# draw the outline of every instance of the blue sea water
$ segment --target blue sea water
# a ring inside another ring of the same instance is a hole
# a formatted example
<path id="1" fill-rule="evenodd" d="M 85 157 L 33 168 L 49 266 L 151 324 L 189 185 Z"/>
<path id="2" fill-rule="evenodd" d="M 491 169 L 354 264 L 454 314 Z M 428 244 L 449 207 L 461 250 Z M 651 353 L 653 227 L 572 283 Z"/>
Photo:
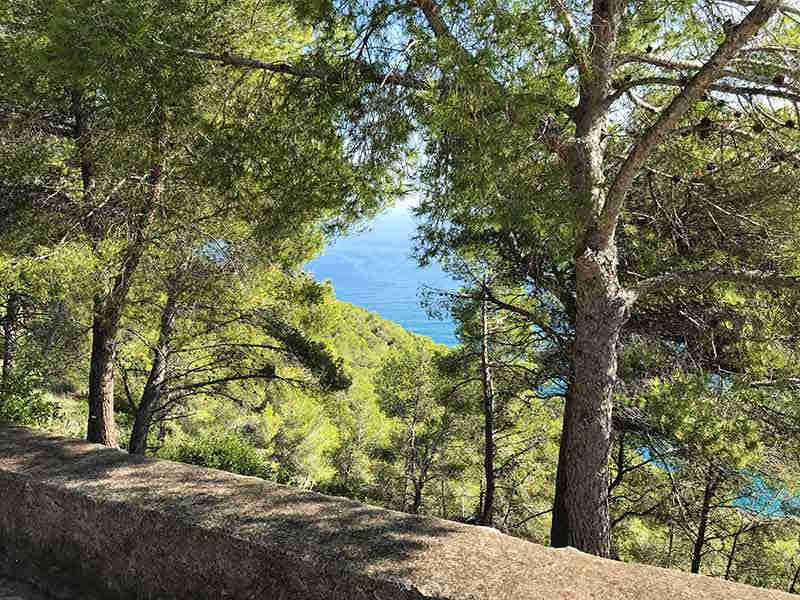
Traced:
<path id="1" fill-rule="evenodd" d="M 413 332 L 428 336 L 441 344 L 455 345 L 457 341 L 452 321 L 430 318 L 419 303 L 419 293 L 423 286 L 438 289 L 455 289 L 460 286 L 436 265 L 420 269 L 411 255 L 415 223 L 408 204 L 401 204 L 380 215 L 369 224 L 368 230 L 343 237 L 330 244 L 322 255 L 307 263 L 306 268 L 318 281 L 331 280 L 338 298 L 377 313 L 382 317 L 395 322 Z"/>
<path id="2" fill-rule="evenodd" d="M 425 268 L 418 267 L 411 254 L 415 223 L 408 204 L 396 207 L 382 214 L 369 224 L 368 230 L 338 239 L 326 248 L 324 254 L 309 262 L 306 267 L 318 281 L 331 280 L 338 298 L 365 308 L 414 332 L 428 336 L 441 344 L 454 345 L 458 342 L 452 321 L 431 319 L 420 305 L 419 292 L 423 286 L 439 289 L 456 289 L 461 286 L 435 265 Z M 782 516 L 786 510 L 800 511 L 800 497 L 791 498 L 786 491 L 770 489 L 756 476 L 751 490 L 736 502 L 737 506 L 766 518 Z M 661 463 L 655 463 L 664 468 L 671 468 Z M 647 452 L 643 449 L 642 455 L 647 458 Z"/>

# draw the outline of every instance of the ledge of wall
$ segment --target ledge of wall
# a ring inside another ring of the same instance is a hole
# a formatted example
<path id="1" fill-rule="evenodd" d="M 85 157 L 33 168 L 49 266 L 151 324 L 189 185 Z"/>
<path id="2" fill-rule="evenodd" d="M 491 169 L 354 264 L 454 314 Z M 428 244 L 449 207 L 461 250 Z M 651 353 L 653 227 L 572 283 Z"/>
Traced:
<path id="1" fill-rule="evenodd" d="M 433 518 L 417 517 L 218 471 L 153 459 L 132 457 L 126 453 L 25 428 L 0 426 L 0 554 L 8 568 L 21 572 L 31 569 L 49 581 L 59 581 L 80 591 L 82 598 L 158 599 L 389 600 L 434 598 L 453 600 L 606 599 L 611 600 L 790 599 L 796 596 L 669 570 L 605 560 L 569 549 L 555 550 L 485 529 Z"/>

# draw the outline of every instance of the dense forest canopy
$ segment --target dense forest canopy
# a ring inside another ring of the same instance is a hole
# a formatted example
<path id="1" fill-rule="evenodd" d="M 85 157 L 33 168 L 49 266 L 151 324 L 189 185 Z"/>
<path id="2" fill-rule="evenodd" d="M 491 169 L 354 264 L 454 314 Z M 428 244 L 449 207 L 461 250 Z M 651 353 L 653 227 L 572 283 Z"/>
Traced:
<path id="1" fill-rule="evenodd" d="M 478 523 L 535 541 L 800 592 L 798 332 L 800 313 L 800 179 L 800 10 L 787 0 L 556 0 L 501 3 L 487 0 L 344 0 L 333 2 L 19 0 L 0 4 L 0 290 L 3 337 L 0 418 L 46 426 L 100 443 L 269 478 L 417 513 Z M 449 315 L 458 327 L 459 345 L 445 348 L 335 299 L 331 286 L 313 281 L 301 268 L 330 239 L 362 224 L 411 189 L 420 194 L 415 254 L 421 264 L 436 260 L 463 286 L 455 292 L 425 294 L 428 310 Z"/>

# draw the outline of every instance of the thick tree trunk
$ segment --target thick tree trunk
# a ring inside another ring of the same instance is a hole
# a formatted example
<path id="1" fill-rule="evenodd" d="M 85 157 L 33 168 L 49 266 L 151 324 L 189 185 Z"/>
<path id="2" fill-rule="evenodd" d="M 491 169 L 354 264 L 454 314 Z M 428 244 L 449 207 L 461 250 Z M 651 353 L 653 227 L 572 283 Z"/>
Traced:
<path id="1" fill-rule="evenodd" d="M 3 321 L 3 334 L 4 338 L 3 349 L 2 372 L 2 381 L 5 382 L 10 378 L 14 368 L 16 356 L 17 344 L 17 326 L 19 318 L 20 307 L 19 296 L 14 291 L 10 291 L 7 300 L 5 314 Z"/>
<path id="2" fill-rule="evenodd" d="M 703 501 L 700 514 L 700 519 L 696 538 L 693 547 L 691 566 L 691 572 L 697 574 L 701 566 L 702 552 L 706 539 L 706 533 L 710 509 L 710 505 L 715 493 L 717 485 L 717 475 L 714 469 L 710 468 L 708 474 L 704 491 Z"/>
<path id="3" fill-rule="evenodd" d="M 745 19 L 728 34 L 725 42 L 638 140 L 610 185 L 606 185 L 604 167 L 606 130 L 609 117 L 608 95 L 615 66 L 617 34 L 624 8 L 619 2 L 594 2 L 587 48 L 583 48 L 579 35 L 568 32 L 567 40 L 576 62 L 580 87 L 580 99 L 572 117 L 575 122 L 575 141 L 566 149 L 559 147 L 570 171 L 570 202 L 574 204 L 577 227 L 576 246 L 576 325 L 573 351 L 574 381 L 566 402 L 553 517 L 552 541 L 554 545 L 570 545 L 587 552 L 608 557 L 611 549 L 608 510 L 607 462 L 611 436 L 612 393 L 617 371 L 616 345 L 628 306 L 635 298 L 620 288 L 616 270 L 616 250 L 615 233 L 625 198 L 635 177 L 667 131 L 672 129 L 711 83 L 721 75 L 726 65 L 740 48 L 749 41 L 778 9 L 781 0 L 761 0 Z M 558 8 L 559 17 L 571 27 L 566 9 Z"/>
<path id="4" fill-rule="evenodd" d="M 481 306 L 482 333 L 481 342 L 481 366 L 483 401 L 484 423 L 484 476 L 486 484 L 479 523 L 486 526 L 491 525 L 494 507 L 495 491 L 495 474 L 494 461 L 495 453 L 494 430 L 494 393 L 491 369 L 489 362 L 489 333 L 487 309 L 487 302 L 484 295 Z"/>
<path id="5" fill-rule="evenodd" d="M 116 338 L 120 318 L 117 304 L 107 303 L 110 298 L 97 294 L 93 301 L 92 344 L 89 379 L 89 411 L 87 429 L 87 441 L 102 444 L 113 447 L 117 447 L 116 430 L 114 419 L 114 365 Z M 77 88 L 71 90 L 72 108 L 76 146 L 80 165 L 84 198 L 88 207 L 94 205 L 95 174 L 92 143 L 89 119 L 90 110 L 85 106 L 82 92 Z M 97 212 L 92 209 L 84 219 L 84 228 L 95 244 L 104 238 Z M 109 294 L 114 295 L 115 289 Z"/>
<path id="6" fill-rule="evenodd" d="M 551 538 L 551 544 L 558 546 L 568 545 L 585 552 L 605 557 L 611 557 L 611 543 L 608 498 L 609 477 L 608 462 L 612 436 L 612 397 L 617 371 L 616 345 L 626 314 L 627 304 L 625 295 L 618 282 L 616 270 L 616 252 L 613 246 L 603 251 L 595 251 L 588 246 L 576 261 L 576 327 L 573 351 L 574 378 L 566 398 Z"/>
<path id="7" fill-rule="evenodd" d="M 96 295 L 94 299 L 94 310 L 92 332 L 92 350 L 89 379 L 89 413 L 87 431 L 87 441 L 117 447 L 117 434 L 114 419 L 114 376 L 116 340 L 122 316 L 122 311 L 127 299 L 134 273 L 145 250 L 144 242 L 140 236 L 126 252 L 121 269 L 115 277 L 112 290 L 106 296 Z"/>
<path id="8" fill-rule="evenodd" d="M 102 444 L 113 447 L 117 447 L 117 434 L 114 419 L 114 371 L 116 342 L 119 320 L 117 316 L 107 314 L 102 297 L 94 298 L 94 310 L 92 330 L 92 347 L 89 380 L 89 413 L 87 431 L 87 441 Z"/>
<path id="9" fill-rule="evenodd" d="M 176 299 L 173 294 L 169 294 L 161 315 L 158 343 L 154 349 L 151 369 L 140 400 L 129 442 L 129 453 L 144 455 L 154 412 L 161 404 L 167 372 L 167 365 L 171 339 L 173 332 L 177 309 Z"/>

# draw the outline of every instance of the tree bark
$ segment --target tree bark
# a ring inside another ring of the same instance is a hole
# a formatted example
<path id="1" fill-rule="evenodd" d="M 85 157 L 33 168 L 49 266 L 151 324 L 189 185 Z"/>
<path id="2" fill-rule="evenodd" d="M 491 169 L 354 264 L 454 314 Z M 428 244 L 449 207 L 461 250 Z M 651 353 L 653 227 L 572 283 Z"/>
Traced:
<path id="1" fill-rule="evenodd" d="M 578 229 L 576 240 L 576 320 L 573 353 L 574 379 L 566 399 L 557 477 L 551 543 L 558 546 L 569 545 L 586 552 L 609 558 L 611 551 L 608 506 L 608 459 L 610 447 L 612 395 L 617 369 L 616 344 L 629 307 L 636 295 L 621 288 L 618 277 L 615 232 L 624 199 L 636 173 L 667 131 L 685 114 L 693 103 L 714 80 L 739 48 L 751 38 L 777 9 L 778 0 L 761 0 L 759 4 L 727 38 L 725 42 L 636 144 L 609 188 L 604 181 L 604 133 L 608 119 L 606 100 L 611 81 L 621 5 L 611 2 L 594 2 L 587 56 L 579 43 L 573 50 L 580 75 L 580 100 L 574 116 L 576 126 L 574 143 L 566 153 Z"/>
<path id="2" fill-rule="evenodd" d="M 693 547 L 691 567 L 691 572 L 697 574 L 701 566 L 702 552 L 706 539 L 706 533 L 710 508 L 710 504 L 715 494 L 718 480 L 717 476 L 712 466 L 709 470 L 706 480 L 702 505 L 701 507 L 700 518 L 697 535 Z"/>
<path id="3" fill-rule="evenodd" d="M 728 556 L 724 578 L 725 580 L 729 580 L 730 578 L 736 553 L 738 546 L 738 542 L 741 535 L 744 530 L 744 524 L 740 527 L 739 527 L 733 537 L 731 550 Z"/>
<path id="4" fill-rule="evenodd" d="M 423 484 L 422 476 L 420 476 L 420 479 L 413 481 L 414 489 L 414 495 L 413 499 L 412 504 L 409 511 L 412 514 L 418 514 L 422 502 Z"/>
<path id="5" fill-rule="evenodd" d="M 89 411 L 87 431 L 87 441 L 113 447 L 117 447 L 117 433 L 114 418 L 114 372 L 116 340 L 120 319 L 106 309 L 102 297 L 98 295 L 94 299 L 94 311 L 92 329 L 92 347 L 89 378 Z"/>
<path id="6" fill-rule="evenodd" d="M 408 433 L 405 464 L 404 483 L 402 497 L 401 509 L 404 513 L 409 511 L 408 496 L 409 481 L 416 491 L 416 484 L 413 476 L 415 468 L 416 458 L 416 434 L 415 427 L 417 418 L 413 417 L 408 428 Z"/>
<path id="7" fill-rule="evenodd" d="M 664 566 L 669 569 L 672 568 L 673 559 L 674 539 L 674 534 L 675 526 L 674 522 L 670 522 L 669 536 L 667 558 L 666 563 Z"/>
<path id="8" fill-rule="evenodd" d="M 491 525 L 494 507 L 495 491 L 495 475 L 494 460 L 495 452 L 494 429 L 494 393 L 491 369 L 489 362 L 489 332 L 486 296 L 484 292 L 481 304 L 482 333 L 481 338 L 481 366 L 483 401 L 484 423 L 484 475 L 486 484 L 479 524 L 487 526 Z"/>
<path id="9" fill-rule="evenodd" d="M 166 378 L 170 345 L 177 313 L 177 303 L 174 293 L 169 293 L 161 315 L 158 341 L 153 353 L 151 369 L 140 400 L 129 442 L 129 452 L 132 454 L 145 455 L 147 447 L 147 440 L 152 422 L 153 413 L 160 405 L 164 390 L 164 385 Z"/>
<path id="10" fill-rule="evenodd" d="M 14 291 L 10 291 L 7 298 L 5 314 L 3 321 L 3 334 L 4 338 L 2 368 L 2 382 L 7 382 L 12 375 L 15 363 L 17 347 L 17 326 L 19 318 L 20 307 L 19 296 Z"/>
<path id="11" fill-rule="evenodd" d="M 571 546 L 585 552 L 605 557 L 611 557 L 611 542 L 608 497 L 609 478 L 608 461 L 612 437 L 612 397 L 617 371 L 617 340 L 626 317 L 627 305 L 626 296 L 617 279 L 616 264 L 616 249 L 613 244 L 608 248 L 594 251 L 588 244 L 576 261 L 576 328 L 573 349 L 574 378 L 566 398 L 556 486 L 556 495 L 550 543 L 555 546 Z"/>
<path id="12" fill-rule="evenodd" d="M 567 459 L 567 440 L 569 436 L 569 422 L 566 417 L 567 407 L 571 402 L 571 384 L 565 397 L 564 415 L 562 419 L 562 428 L 559 445 L 559 453 L 557 465 L 553 511 L 551 523 L 550 542 L 553 547 L 567 547 L 569 543 L 569 521 L 567 507 L 565 502 L 566 490 L 566 481 L 565 466 Z"/>
<path id="13" fill-rule="evenodd" d="M 159 109 L 151 137 L 151 165 L 146 181 L 148 191 L 140 207 L 136 209 L 130 223 L 131 236 L 117 272 L 107 293 L 95 295 L 92 331 L 92 350 L 89 379 L 89 412 L 87 430 L 87 441 L 117 447 L 117 435 L 114 419 L 114 369 L 116 337 L 119 329 L 123 311 L 135 273 L 147 246 L 146 231 L 153 221 L 156 206 L 163 188 L 163 112 Z M 75 121 L 74 132 L 81 170 L 84 198 L 88 206 L 94 206 L 94 194 L 96 179 L 89 116 L 80 90 L 71 90 L 73 116 Z M 92 241 L 96 244 L 104 240 L 107 234 L 97 212 L 92 209 L 84 220 L 84 228 Z"/>
<path id="14" fill-rule="evenodd" d="M 798 590 L 797 585 L 800 580 L 800 564 L 799 562 L 796 569 L 795 569 L 793 577 L 788 589 L 788 593 L 792 594 L 797 593 Z"/>
<path id="15" fill-rule="evenodd" d="M 92 332 L 92 350 L 89 380 L 89 412 L 87 432 L 87 441 L 117 447 L 117 438 L 114 420 L 114 376 L 116 341 L 117 335 L 134 274 L 145 251 L 145 242 L 143 238 L 143 230 L 139 230 L 136 239 L 125 253 L 122 266 L 114 279 L 112 290 L 105 295 L 96 295 L 94 299 L 94 310 Z"/>

